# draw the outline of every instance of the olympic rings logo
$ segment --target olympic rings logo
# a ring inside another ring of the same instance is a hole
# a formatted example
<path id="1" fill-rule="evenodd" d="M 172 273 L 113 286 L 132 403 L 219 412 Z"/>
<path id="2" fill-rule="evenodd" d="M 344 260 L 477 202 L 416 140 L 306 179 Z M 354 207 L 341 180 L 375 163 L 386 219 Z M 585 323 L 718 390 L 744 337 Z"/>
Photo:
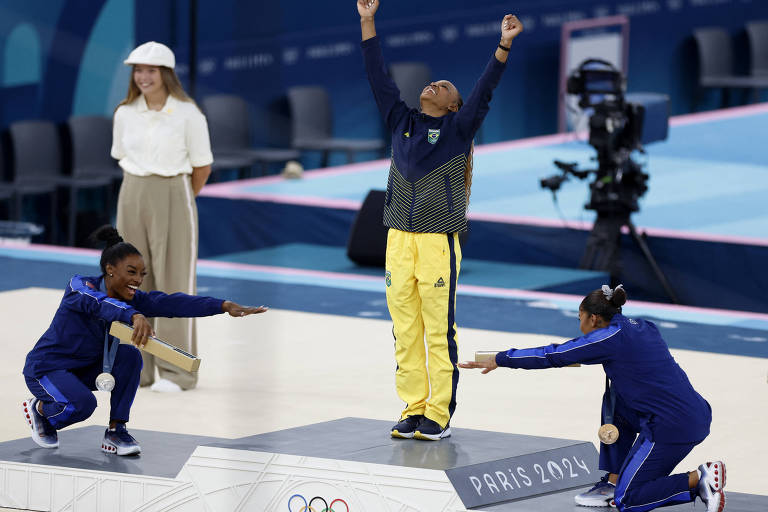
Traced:
<path id="1" fill-rule="evenodd" d="M 346 508 L 346 512 L 350 512 L 348 505 L 343 499 L 338 498 L 331 501 L 330 506 L 325 499 L 319 496 L 314 496 L 308 503 L 305 497 L 299 494 L 293 494 L 288 501 L 288 508 L 289 512 L 341 512 L 341 510 L 334 510 L 333 508 L 334 504 L 339 503 L 343 504 Z M 295 498 L 303 502 L 303 506 L 295 510 L 291 508 L 291 504 Z M 321 509 L 320 508 L 316 509 L 312 507 L 313 504 L 316 500 L 321 501 L 325 507 Z"/>

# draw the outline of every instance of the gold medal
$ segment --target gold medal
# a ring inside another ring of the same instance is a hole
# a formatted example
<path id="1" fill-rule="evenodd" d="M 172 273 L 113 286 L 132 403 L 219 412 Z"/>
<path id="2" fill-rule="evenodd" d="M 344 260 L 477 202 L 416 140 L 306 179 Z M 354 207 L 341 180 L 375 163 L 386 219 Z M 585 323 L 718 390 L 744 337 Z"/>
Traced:
<path id="1" fill-rule="evenodd" d="M 616 442 L 619 436 L 619 432 L 616 426 L 612 424 L 608 423 L 601 426 L 598 431 L 598 436 L 601 442 L 602 443 L 608 445 L 612 444 Z"/>

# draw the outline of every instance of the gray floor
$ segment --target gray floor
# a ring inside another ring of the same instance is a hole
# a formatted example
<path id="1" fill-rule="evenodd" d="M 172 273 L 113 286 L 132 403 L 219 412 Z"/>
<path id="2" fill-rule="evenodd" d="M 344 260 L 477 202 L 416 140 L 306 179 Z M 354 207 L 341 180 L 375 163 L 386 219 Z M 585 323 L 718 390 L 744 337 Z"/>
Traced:
<path id="1" fill-rule="evenodd" d="M 55 449 L 40 448 L 30 437 L 0 443 L 0 460 L 14 462 L 92 470 L 171 478 L 175 478 L 197 446 L 213 442 L 220 438 L 186 435 L 133 429 L 129 430 L 142 447 L 142 453 L 134 456 L 119 456 L 102 452 L 100 448 L 105 428 L 96 426 L 83 427 L 59 431 L 59 448 Z"/>
<path id="2" fill-rule="evenodd" d="M 477 430 L 452 428 L 452 436 L 438 442 L 398 439 L 389 437 L 392 422 L 359 418 L 343 418 L 330 421 L 227 441 L 210 442 L 209 446 L 237 449 L 280 453 L 332 459 L 338 459 L 430 469 L 445 470 L 583 443 L 579 441 Z"/>

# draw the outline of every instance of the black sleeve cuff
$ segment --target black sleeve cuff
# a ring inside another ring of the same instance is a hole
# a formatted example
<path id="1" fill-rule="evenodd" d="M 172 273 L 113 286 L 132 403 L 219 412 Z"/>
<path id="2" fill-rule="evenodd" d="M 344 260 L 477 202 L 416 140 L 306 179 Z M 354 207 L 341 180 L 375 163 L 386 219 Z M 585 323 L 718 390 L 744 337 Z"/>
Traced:
<path id="1" fill-rule="evenodd" d="M 375 45 L 380 45 L 378 36 L 374 36 L 374 37 L 361 41 L 360 45 L 362 49 L 368 48 Z"/>

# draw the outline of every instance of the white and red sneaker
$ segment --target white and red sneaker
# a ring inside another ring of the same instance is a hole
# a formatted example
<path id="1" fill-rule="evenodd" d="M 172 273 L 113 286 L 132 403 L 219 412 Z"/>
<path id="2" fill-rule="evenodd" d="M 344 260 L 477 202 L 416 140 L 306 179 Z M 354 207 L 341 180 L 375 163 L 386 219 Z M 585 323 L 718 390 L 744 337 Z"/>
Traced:
<path id="1" fill-rule="evenodd" d="M 141 453 L 141 447 L 133 436 L 129 434 L 124 423 L 117 423 L 114 429 L 106 429 L 104 437 L 101 446 L 101 450 L 106 453 L 116 454 L 120 456 L 135 455 Z"/>
<path id="2" fill-rule="evenodd" d="M 58 448 L 59 444 L 56 430 L 45 417 L 38 412 L 37 407 L 38 399 L 33 397 L 22 402 L 23 413 L 32 433 L 32 438 L 35 443 L 42 447 L 51 449 Z"/>
<path id="3" fill-rule="evenodd" d="M 715 462 L 708 462 L 699 466 L 698 470 L 701 474 L 697 488 L 697 494 L 707 506 L 707 512 L 722 512 L 725 507 L 725 497 L 724 488 L 726 481 L 726 471 L 725 464 L 720 460 Z"/>
<path id="4" fill-rule="evenodd" d="M 614 499 L 615 485 L 608 480 L 608 474 L 607 474 L 589 490 L 576 496 L 575 497 L 575 504 L 586 507 L 616 507 Z"/>

